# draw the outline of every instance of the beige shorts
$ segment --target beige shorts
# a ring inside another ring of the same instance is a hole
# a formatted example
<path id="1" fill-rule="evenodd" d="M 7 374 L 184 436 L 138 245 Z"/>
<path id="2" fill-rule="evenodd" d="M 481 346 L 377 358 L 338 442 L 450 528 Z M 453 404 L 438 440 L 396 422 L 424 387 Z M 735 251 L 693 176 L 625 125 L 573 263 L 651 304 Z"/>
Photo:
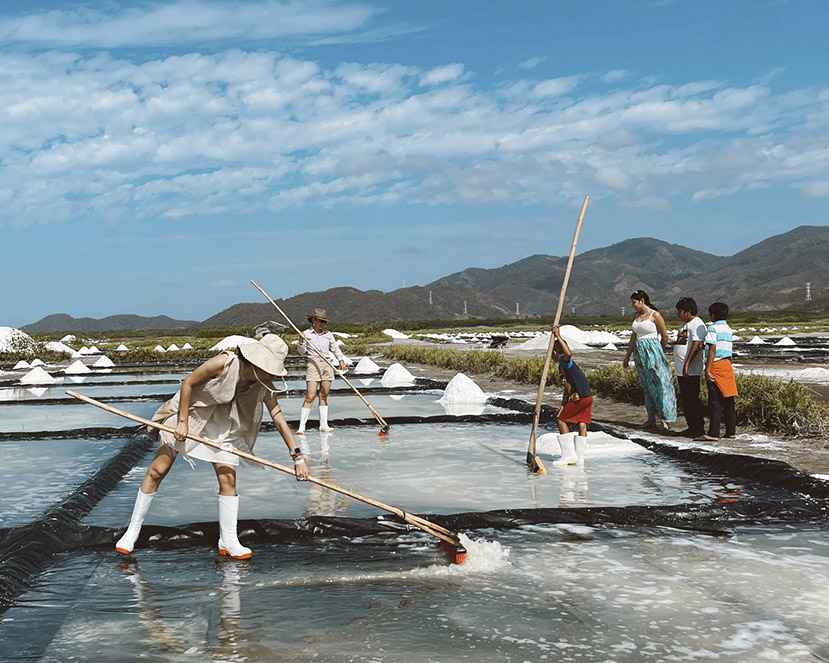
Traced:
<path id="1" fill-rule="evenodd" d="M 309 357 L 306 372 L 306 382 L 312 382 L 333 381 L 335 377 L 334 369 L 329 364 L 319 357 Z"/>

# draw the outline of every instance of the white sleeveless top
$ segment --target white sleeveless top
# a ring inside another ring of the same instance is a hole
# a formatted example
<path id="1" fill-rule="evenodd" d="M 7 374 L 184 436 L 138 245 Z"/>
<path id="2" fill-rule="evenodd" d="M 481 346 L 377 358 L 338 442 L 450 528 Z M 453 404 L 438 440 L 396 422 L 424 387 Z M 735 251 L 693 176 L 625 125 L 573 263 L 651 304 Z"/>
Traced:
<path id="1" fill-rule="evenodd" d="M 652 311 L 651 315 L 646 319 L 642 321 L 633 321 L 632 328 L 638 339 L 658 338 L 658 333 L 656 324 L 652 320 L 655 311 Z"/>

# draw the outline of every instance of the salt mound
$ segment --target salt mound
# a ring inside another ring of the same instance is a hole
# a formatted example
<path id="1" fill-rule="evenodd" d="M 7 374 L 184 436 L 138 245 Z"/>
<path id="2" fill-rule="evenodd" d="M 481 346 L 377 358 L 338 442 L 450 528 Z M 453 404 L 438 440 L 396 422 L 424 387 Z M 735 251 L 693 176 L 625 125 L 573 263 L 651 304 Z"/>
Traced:
<path id="1" fill-rule="evenodd" d="M 366 356 L 364 356 L 357 364 L 354 370 L 355 374 L 367 374 L 376 373 L 380 371 L 380 367 L 373 360 Z"/>
<path id="2" fill-rule="evenodd" d="M 393 329 L 384 329 L 382 333 L 394 339 L 407 339 L 411 337 L 398 331 Z"/>
<path id="3" fill-rule="evenodd" d="M 545 332 L 515 347 L 516 350 L 547 350 L 549 346 L 551 336 L 551 332 Z M 571 351 L 580 350 L 589 350 L 589 346 L 581 342 L 576 338 L 568 335 L 564 333 L 564 328 L 561 328 L 561 334 L 570 347 Z M 569 326 L 565 326 L 575 329 L 575 327 Z"/>
<path id="4" fill-rule="evenodd" d="M 152 349 L 156 352 L 162 353 L 166 352 L 166 349 L 162 346 L 159 344 Z"/>
<path id="5" fill-rule="evenodd" d="M 257 342 L 256 340 L 245 336 L 237 335 L 231 335 L 223 339 L 210 348 L 210 350 L 216 351 L 220 351 L 237 348 L 238 346 Z"/>
<path id="6" fill-rule="evenodd" d="M 85 355 L 90 354 L 90 350 L 87 346 L 83 345 L 77 352 L 81 355 Z"/>
<path id="7" fill-rule="evenodd" d="M 94 345 L 89 348 L 89 354 L 97 354 L 101 352 L 97 347 L 97 346 Z"/>
<path id="8" fill-rule="evenodd" d="M 180 348 L 174 343 L 171 343 L 169 347 L 167 349 L 168 352 L 173 351 L 179 351 Z"/>
<path id="9" fill-rule="evenodd" d="M 598 330 L 590 330 L 592 331 L 582 332 L 583 337 L 578 339 L 582 342 L 597 345 L 600 344 L 619 344 L 623 342 L 620 337 L 612 333 Z M 567 339 L 566 334 L 564 339 Z"/>
<path id="10" fill-rule="evenodd" d="M 32 366 L 25 360 L 20 360 L 13 368 L 13 370 L 19 370 L 29 368 Z"/>
<path id="11" fill-rule="evenodd" d="M 439 401 L 444 410 L 445 414 L 452 416 L 480 416 L 484 414 L 486 407 L 485 403 L 446 402 L 445 402 Z"/>
<path id="12" fill-rule="evenodd" d="M 773 345 L 780 346 L 792 346 L 796 345 L 795 341 L 788 337 L 789 336 L 785 336 L 779 340 Z"/>
<path id="13" fill-rule="evenodd" d="M 75 351 L 70 347 L 62 342 L 51 341 L 45 344 L 45 349 L 49 351 L 63 353 L 72 355 Z"/>
<path id="14" fill-rule="evenodd" d="M 450 381 L 444 391 L 443 395 L 439 400 L 440 403 L 483 403 L 487 401 L 487 396 L 475 382 L 463 373 L 457 373 Z"/>
<path id="15" fill-rule="evenodd" d="M 184 344 L 181 349 L 184 350 L 189 350 L 193 349 L 193 346 L 188 342 Z"/>
<path id="16" fill-rule="evenodd" d="M 112 368 L 115 364 L 106 355 L 102 355 L 101 357 L 94 362 L 92 366 L 98 368 Z"/>
<path id="17" fill-rule="evenodd" d="M 602 349 L 609 350 L 617 350 L 617 346 L 613 343 L 612 342 L 602 347 Z"/>
<path id="18" fill-rule="evenodd" d="M 91 369 L 84 364 L 79 358 L 69 366 L 62 371 L 68 375 L 78 375 L 92 372 Z"/>
<path id="19" fill-rule="evenodd" d="M 12 352 L 17 351 L 26 347 L 32 347 L 34 343 L 33 339 L 26 333 L 18 329 L 10 327 L 0 327 L 0 352 Z"/>
<path id="20" fill-rule="evenodd" d="M 121 343 L 116 349 L 117 352 L 122 352 L 129 351 L 129 349 L 125 344 Z"/>
<path id="21" fill-rule="evenodd" d="M 38 358 L 36 358 L 30 363 L 30 367 L 44 366 L 44 362 Z"/>
<path id="22" fill-rule="evenodd" d="M 40 367 L 35 367 L 19 380 L 21 384 L 41 385 L 46 384 L 54 384 L 57 380 Z"/>
<path id="23" fill-rule="evenodd" d="M 760 337 L 756 335 L 752 337 L 752 339 L 747 343 L 750 344 L 766 344 L 766 341 L 764 340 Z"/>
<path id="24" fill-rule="evenodd" d="M 386 387 L 395 386 L 406 386 L 414 384 L 414 377 L 405 367 L 398 363 L 394 363 L 385 371 L 381 379 L 381 384 Z"/>
<path id="25" fill-rule="evenodd" d="M 60 339 L 61 344 L 62 343 L 66 343 L 66 344 L 74 342 L 76 340 L 76 336 L 71 334 L 69 334 Z"/>

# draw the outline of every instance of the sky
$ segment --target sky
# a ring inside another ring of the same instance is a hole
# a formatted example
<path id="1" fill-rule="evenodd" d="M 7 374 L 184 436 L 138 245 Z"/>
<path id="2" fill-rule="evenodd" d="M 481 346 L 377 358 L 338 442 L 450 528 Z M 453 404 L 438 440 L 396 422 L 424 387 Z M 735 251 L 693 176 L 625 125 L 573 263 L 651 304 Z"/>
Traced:
<path id="1" fill-rule="evenodd" d="M 623 0 L 497 2 L 493 0 L 334 2 L 323 0 L 172 0 L 168 2 L 5 0 L 0 7 L 0 257 L 5 275 L 0 325 L 23 326 L 52 313 L 97 317 L 123 313 L 202 320 L 235 303 L 264 301 L 248 281 L 253 278 L 276 299 L 342 285 L 387 291 L 428 282 L 469 267 L 497 267 L 534 254 L 566 255 L 584 195 L 591 196 L 578 252 L 637 237 L 650 237 L 725 256 L 794 227 L 829 224 L 829 69 L 826 65 L 829 5 L 821 0 Z"/>

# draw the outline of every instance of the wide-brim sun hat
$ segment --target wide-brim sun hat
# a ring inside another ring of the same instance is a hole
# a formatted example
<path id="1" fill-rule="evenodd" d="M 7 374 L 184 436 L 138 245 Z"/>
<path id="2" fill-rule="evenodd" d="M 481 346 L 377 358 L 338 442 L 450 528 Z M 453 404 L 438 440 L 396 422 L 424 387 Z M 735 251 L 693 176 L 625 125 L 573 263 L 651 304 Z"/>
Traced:
<path id="1" fill-rule="evenodd" d="M 280 337 L 274 334 L 269 334 L 255 343 L 251 343 L 239 346 L 239 351 L 247 361 L 271 375 L 278 376 L 283 376 L 287 374 L 284 362 L 288 352 L 288 346 Z"/>
<path id="2" fill-rule="evenodd" d="M 327 312 L 323 309 L 319 308 L 314 308 L 312 312 L 306 317 L 310 321 L 316 318 L 324 322 L 328 322 L 327 316 Z"/>

